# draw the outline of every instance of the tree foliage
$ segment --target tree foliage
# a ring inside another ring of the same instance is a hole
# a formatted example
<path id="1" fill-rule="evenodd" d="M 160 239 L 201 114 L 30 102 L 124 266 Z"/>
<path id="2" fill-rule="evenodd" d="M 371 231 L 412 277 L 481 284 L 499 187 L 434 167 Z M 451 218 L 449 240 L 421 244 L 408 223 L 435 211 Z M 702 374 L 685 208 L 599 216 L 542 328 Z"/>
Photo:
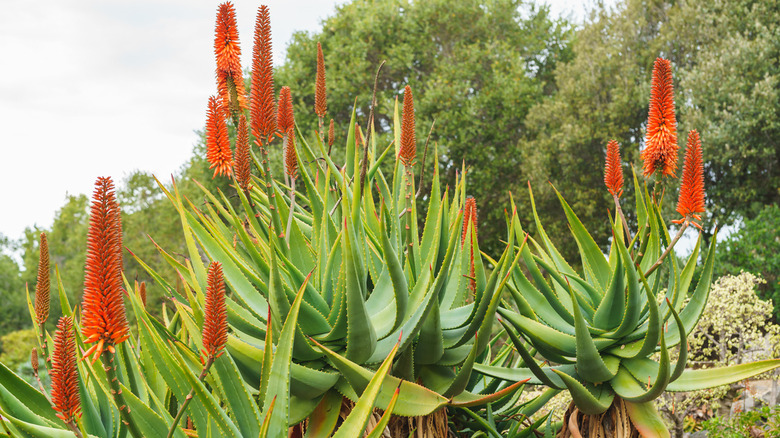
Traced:
<path id="1" fill-rule="evenodd" d="M 523 170 L 536 184 L 543 217 L 551 214 L 548 205 L 556 203 L 553 192 L 542 183 L 549 180 L 561 190 L 586 224 L 597 224 L 609 202 L 607 193 L 599 183 L 600 175 L 592 170 L 602 168 L 607 141 L 614 138 L 621 144 L 624 160 L 638 168 L 648 110 L 649 78 L 655 57 L 662 56 L 673 62 L 675 97 L 678 107 L 678 137 L 683 139 L 688 130 L 697 128 L 702 136 L 708 211 L 705 237 L 709 237 L 716 224 L 722 225 L 740 217 L 754 218 L 760 205 L 778 202 L 779 149 L 777 144 L 780 108 L 780 70 L 777 34 L 779 17 L 777 3 L 748 0 L 692 0 L 677 2 L 658 0 L 625 0 L 613 8 L 597 7 L 575 38 L 572 61 L 558 66 L 555 74 L 558 93 L 531 110 L 526 124 L 531 129 L 524 145 Z M 667 194 L 666 209 L 674 206 L 676 192 Z M 603 243 L 610 232 L 605 223 L 601 235 Z M 561 235 L 562 222 L 551 234 Z"/>
<path id="2" fill-rule="evenodd" d="M 480 217 L 480 235 L 485 243 L 494 242 L 487 250 L 495 254 L 506 231 L 502 207 L 508 204 L 508 191 L 522 189 L 525 182 L 518 145 L 526 129 L 525 119 L 531 107 L 553 91 L 552 72 L 557 64 L 569 58 L 569 27 L 565 22 L 552 20 L 546 7 L 540 8 L 514 0 L 461 0 L 455 1 L 357 0 L 339 7 L 334 15 L 325 20 L 320 33 L 296 33 L 288 47 L 286 63 L 278 69 L 276 84 L 291 86 L 296 108 L 296 121 L 306 134 L 318 128 L 313 114 L 317 43 L 322 43 L 327 71 L 328 115 L 338 122 L 348 120 L 355 102 L 361 126 L 365 126 L 376 72 L 381 61 L 387 61 L 378 77 L 376 123 L 382 149 L 392 141 L 386 133 L 391 129 L 393 102 L 407 84 L 413 88 L 417 116 L 418 162 L 422 160 L 424 142 L 435 119 L 428 158 L 430 164 L 434 143 L 439 146 L 441 173 L 451 183 L 464 160 L 468 169 L 472 194 L 477 199 Z M 337 141 L 344 141 L 347 125 L 337 126 Z"/>

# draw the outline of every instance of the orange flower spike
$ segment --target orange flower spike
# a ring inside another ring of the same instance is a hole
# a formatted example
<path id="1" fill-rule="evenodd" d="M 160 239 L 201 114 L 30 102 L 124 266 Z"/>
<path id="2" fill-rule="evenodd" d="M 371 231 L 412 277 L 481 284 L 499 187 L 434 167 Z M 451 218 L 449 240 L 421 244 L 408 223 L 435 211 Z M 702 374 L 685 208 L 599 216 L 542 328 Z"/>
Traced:
<path id="1" fill-rule="evenodd" d="M 644 175 L 649 177 L 657 171 L 661 172 L 662 176 L 675 176 L 677 165 L 677 156 L 678 146 L 677 141 L 674 96 L 671 67 L 670 61 L 662 58 L 657 58 L 654 65 L 652 80 L 652 85 L 645 148 L 642 152 Z"/>
<path id="2" fill-rule="evenodd" d="M 85 357 L 95 352 L 94 362 L 103 351 L 104 347 L 119 344 L 128 338 L 129 332 L 123 299 L 121 253 L 121 230 L 119 217 L 121 213 L 117 202 L 112 180 L 106 176 L 97 179 L 90 212 L 90 223 L 87 241 L 87 252 L 82 310 L 82 333 L 86 343 L 99 343 L 89 349 Z"/>
<path id="3" fill-rule="evenodd" d="M 208 271 L 208 279 L 204 317 L 204 324 L 202 333 L 203 351 L 206 358 L 217 358 L 223 353 L 223 349 L 227 341 L 228 332 L 226 306 L 225 286 L 222 268 L 219 262 L 214 261 L 210 265 Z"/>
<path id="4" fill-rule="evenodd" d="M 222 109 L 220 103 L 215 97 L 211 96 L 208 103 L 206 134 L 207 158 L 210 164 L 210 169 L 215 168 L 213 178 L 219 175 L 223 175 L 230 176 L 232 173 L 233 159 L 228 136 L 228 132 Z"/>
<path id="5" fill-rule="evenodd" d="M 218 87 L 226 115 L 229 115 L 229 105 L 230 99 L 228 83 L 228 79 L 232 80 L 236 88 L 239 106 L 242 110 L 247 108 L 240 57 L 241 53 L 239 42 L 235 10 L 231 1 L 220 4 L 217 15 L 214 45 L 217 67 L 217 75 Z"/>
<path id="6" fill-rule="evenodd" d="M 681 223 L 688 221 L 699 228 L 702 227 L 692 220 L 701 220 L 699 213 L 705 212 L 705 199 L 702 148 L 700 137 L 696 129 L 689 132 L 687 141 L 681 186 L 677 206 L 677 210 L 684 218 L 672 222 Z"/>
<path id="7" fill-rule="evenodd" d="M 320 118 L 324 117 L 327 111 L 326 75 L 324 63 L 324 58 L 320 41 L 317 44 L 317 58 L 316 75 L 315 98 L 315 112 Z"/>
<path id="8" fill-rule="evenodd" d="M 57 416 L 65 422 L 70 423 L 80 417 L 81 406 L 79 393 L 76 347 L 72 318 L 64 316 L 60 318 L 55 336 L 51 373 L 51 396 L 53 408 L 57 412 Z"/>
<path id="9" fill-rule="evenodd" d="M 404 92 L 401 133 L 399 157 L 403 164 L 408 167 L 413 166 L 416 155 L 416 147 L 415 124 L 413 95 L 410 86 L 406 85 Z"/>
<path id="10" fill-rule="evenodd" d="M 288 132 L 294 125 L 294 117 L 291 93 L 290 88 L 287 86 L 281 87 L 279 99 L 277 119 L 278 129 L 283 134 Z"/>
<path id="11" fill-rule="evenodd" d="M 610 140 L 607 145 L 607 149 L 605 169 L 604 182 L 608 189 L 609 193 L 618 198 L 621 196 L 623 183 L 623 172 L 619 148 L 619 144 L 614 140 Z"/>
<path id="12" fill-rule="evenodd" d="M 31 350 L 31 365 L 33 372 L 37 375 L 39 371 L 39 358 L 37 350 L 34 346 Z"/>
<path id="13" fill-rule="evenodd" d="M 287 132 L 287 140 L 284 151 L 285 159 L 285 170 L 288 176 L 293 179 L 297 178 L 298 170 L 298 162 L 295 139 L 294 129 L 291 127 Z"/>
<path id="14" fill-rule="evenodd" d="M 262 5 L 258 11 L 255 26 L 250 97 L 250 110 L 252 135 L 261 143 L 270 141 L 277 128 L 276 103 L 274 97 L 273 58 L 270 19 L 270 12 L 268 6 Z"/>
<path id="15" fill-rule="evenodd" d="M 38 267 L 36 288 L 35 295 L 35 307 L 36 321 L 38 326 L 42 326 L 48 319 L 50 307 L 50 279 L 49 256 L 49 252 L 47 240 L 47 235 L 41 232 L 40 237 L 39 251 L 40 255 Z"/>
<path id="16" fill-rule="evenodd" d="M 242 190 L 247 191 L 250 186 L 251 164 L 250 150 L 248 133 L 246 119 L 244 115 L 240 115 L 236 144 L 236 155 L 235 172 L 237 181 Z"/>

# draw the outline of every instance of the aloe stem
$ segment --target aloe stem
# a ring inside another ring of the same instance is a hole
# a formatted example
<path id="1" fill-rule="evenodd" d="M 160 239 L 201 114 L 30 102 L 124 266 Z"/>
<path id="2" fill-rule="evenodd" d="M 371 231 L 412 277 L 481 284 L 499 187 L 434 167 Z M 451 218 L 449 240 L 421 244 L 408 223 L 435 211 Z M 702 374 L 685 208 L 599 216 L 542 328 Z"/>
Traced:
<path id="1" fill-rule="evenodd" d="M 66 424 L 69 428 L 75 435 L 78 438 L 83 438 L 83 436 L 81 432 L 74 422 L 73 420 L 66 422 Z"/>
<path id="2" fill-rule="evenodd" d="M 687 228 L 689 224 L 688 221 L 685 221 L 678 232 L 674 238 L 667 247 L 663 254 L 659 258 L 648 270 L 645 274 L 645 277 L 647 277 L 659 267 L 662 263 L 664 259 L 671 251 L 677 242 L 682 236 L 684 232 Z"/>
<path id="3" fill-rule="evenodd" d="M 183 417 L 186 409 L 194 396 L 195 388 L 193 387 L 186 397 L 175 417 L 167 435 L 167 438 L 172 438 L 174 434 L 176 427 Z M 198 379 L 202 383 L 207 375 L 210 368 L 216 359 L 210 355 L 207 360 Z"/>
<path id="4" fill-rule="evenodd" d="M 130 411 L 125 402 L 117 377 L 114 361 L 114 354 L 107 350 L 104 350 L 102 354 L 102 360 L 109 383 L 112 395 L 119 410 L 123 422 L 127 425 L 129 433 L 135 438 L 143 438 L 135 423 L 130 415 Z"/>
<path id="5" fill-rule="evenodd" d="M 613 197 L 616 207 L 617 214 L 619 214 L 622 220 L 623 226 L 626 236 L 626 242 L 631 242 L 632 240 L 630 229 L 628 227 L 627 222 L 619 202 L 619 198 L 614 194 Z"/>
<path id="6" fill-rule="evenodd" d="M 290 178 L 290 203 L 289 214 L 286 229 L 285 237 L 287 245 L 289 246 L 290 238 L 291 228 L 295 206 L 295 178 Z"/>

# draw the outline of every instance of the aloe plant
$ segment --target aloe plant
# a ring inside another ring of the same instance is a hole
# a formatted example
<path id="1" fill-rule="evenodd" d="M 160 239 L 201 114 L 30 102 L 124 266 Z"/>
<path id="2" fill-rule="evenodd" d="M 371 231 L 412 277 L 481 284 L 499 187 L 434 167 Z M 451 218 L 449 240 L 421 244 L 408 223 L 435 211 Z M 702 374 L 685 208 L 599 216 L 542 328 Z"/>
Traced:
<path id="1" fill-rule="evenodd" d="M 530 383 L 569 391 L 573 399 L 560 436 L 578 436 L 586 429 L 592 434 L 636 432 L 645 437 L 670 436 L 652 401 L 666 391 L 693 391 L 736 382 L 780 366 L 778 359 L 714 369 L 686 369 L 687 337 L 696 325 L 705 307 L 712 279 L 717 234 L 712 237 L 709 249 L 703 255 L 703 269 L 697 284 L 691 289 L 696 265 L 701 249 L 701 234 L 686 262 L 680 263 L 672 248 L 689 225 L 697 225 L 704 208 L 703 173 L 699 133 L 690 131 L 677 210 L 682 216 L 680 229 L 674 239 L 670 236 L 661 213 L 663 195 L 654 190 L 653 195 L 633 177 L 638 228 L 632 238 L 620 205 L 623 181 L 618 145 L 613 141 L 608 146 L 605 182 L 615 202 L 615 216 L 611 222 L 613 235 L 609 253 L 605 255 L 561 195 L 556 191 L 580 254 L 581 264 L 576 270 L 561 255 L 547 235 L 536 212 L 533 195 L 529 190 L 538 237 L 520 251 L 524 267 L 513 265 L 509 284 L 514 306 L 499 307 L 500 320 L 522 360 L 522 366 L 513 367 L 476 364 L 474 369 L 487 375 L 512 381 L 530 377 Z M 656 189 L 675 174 L 677 150 L 669 61 L 659 58 L 654 69 L 647 147 L 643 152 L 645 176 L 657 175 Z M 601 415 L 609 409 L 612 413 L 611 425 L 605 426 L 600 417 L 584 420 L 580 417 Z M 513 228 L 518 238 L 522 229 L 516 217 Z M 672 361 L 672 348 L 679 345 L 679 357 Z"/>

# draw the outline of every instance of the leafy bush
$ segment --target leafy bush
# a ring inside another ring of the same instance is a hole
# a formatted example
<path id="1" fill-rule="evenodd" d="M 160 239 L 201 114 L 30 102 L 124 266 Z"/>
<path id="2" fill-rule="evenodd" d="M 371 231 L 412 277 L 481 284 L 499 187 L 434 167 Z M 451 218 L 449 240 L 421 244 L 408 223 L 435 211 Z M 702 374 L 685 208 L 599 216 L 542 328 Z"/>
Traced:
<path id="1" fill-rule="evenodd" d="M 780 436 L 780 406 L 765 406 L 758 410 L 754 411 L 741 412 L 731 417 L 716 417 L 704 422 L 703 429 L 708 432 L 708 438 L 754 438 L 758 437 L 775 438 Z"/>

